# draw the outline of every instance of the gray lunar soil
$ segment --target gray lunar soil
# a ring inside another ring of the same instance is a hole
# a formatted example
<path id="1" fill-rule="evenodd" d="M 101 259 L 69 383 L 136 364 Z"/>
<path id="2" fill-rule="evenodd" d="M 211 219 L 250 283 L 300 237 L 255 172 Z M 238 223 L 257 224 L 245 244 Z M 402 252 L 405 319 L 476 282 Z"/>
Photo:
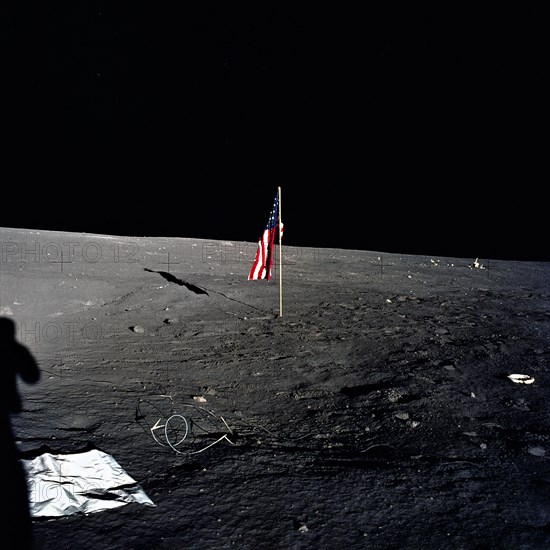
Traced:
<path id="1" fill-rule="evenodd" d="M 18 340 L 32 352 L 43 374 L 37 385 L 20 385 L 24 409 L 12 422 L 24 457 L 44 452 L 70 453 L 95 447 L 109 454 L 141 485 L 156 507 L 130 504 L 114 510 L 33 522 L 37 547 L 45 549 L 128 549 L 543 548 L 550 548 L 550 417 L 548 413 L 550 348 L 550 263 L 414 256 L 369 251 L 283 247 L 283 317 L 279 316 L 278 265 L 270 282 L 246 280 L 257 244 L 180 238 L 121 237 L 2 228 L 1 233 L 0 314 L 16 321 Z M 535 379 L 531 384 L 515 383 L 508 375 L 523 374 Z M 184 441 L 184 421 L 190 429 Z"/>

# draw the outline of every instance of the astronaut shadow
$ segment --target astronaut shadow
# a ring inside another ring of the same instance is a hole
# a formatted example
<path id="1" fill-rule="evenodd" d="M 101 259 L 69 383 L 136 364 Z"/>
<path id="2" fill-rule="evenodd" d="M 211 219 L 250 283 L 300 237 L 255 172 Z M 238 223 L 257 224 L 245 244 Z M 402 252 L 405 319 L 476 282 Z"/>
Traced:
<path id="1" fill-rule="evenodd" d="M 2 499 L 10 505 L 6 506 L 2 515 L 2 532 L 5 541 L 12 541 L 13 547 L 25 549 L 33 547 L 32 525 L 29 503 L 27 483 L 11 420 L 11 415 L 20 413 L 23 409 L 21 397 L 18 390 L 18 381 L 21 380 L 29 384 L 36 383 L 40 377 L 39 368 L 34 358 L 27 348 L 16 340 L 16 325 L 10 318 L 0 317 L 0 352 L 1 356 L 0 377 L 0 438 L 3 455 L 4 481 L 2 485 Z"/>

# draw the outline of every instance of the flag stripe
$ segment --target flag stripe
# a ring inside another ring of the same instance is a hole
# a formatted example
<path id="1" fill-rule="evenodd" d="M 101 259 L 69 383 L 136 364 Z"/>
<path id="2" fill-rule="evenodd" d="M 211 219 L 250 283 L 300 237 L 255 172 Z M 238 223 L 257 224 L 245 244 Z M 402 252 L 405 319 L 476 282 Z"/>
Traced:
<path id="1" fill-rule="evenodd" d="M 269 281 L 271 278 L 271 269 L 273 260 L 275 234 L 278 227 L 282 235 L 283 223 L 279 224 L 277 219 L 278 213 L 278 195 L 276 195 L 268 222 L 261 237 L 258 242 L 258 246 L 254 260 L 247 280 L 267 279 Z"/>
<path id="2" fill-rule="evenodd" d="M 265 278 L 266 251 L 268 240 L 268 230 L 266 230 L 263 235 L 258 244 L 258 247 L 256 255 L 249 277 L 249 279 L 261 279 Z"/>

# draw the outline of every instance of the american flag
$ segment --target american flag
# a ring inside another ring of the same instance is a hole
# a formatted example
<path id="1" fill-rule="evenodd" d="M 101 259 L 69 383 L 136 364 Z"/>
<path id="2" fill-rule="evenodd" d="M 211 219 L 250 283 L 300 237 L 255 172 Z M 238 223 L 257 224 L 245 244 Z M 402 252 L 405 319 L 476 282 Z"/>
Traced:
<path id="1" fill-rule="evenodd" d="M 281 238 L 283 234 L 283 224 L 281 223 L 279 227 L 278 217 L 279 201 L 278 193 L 275 198 L 268 222 L 261 237 L 258 242 L 258 247 L 254 261 L 247 280 L 267 279 L 269 281 L 271 277 L 271 269 L 274 252 L 274 241 L 277 228 L 279 228 Z"/>

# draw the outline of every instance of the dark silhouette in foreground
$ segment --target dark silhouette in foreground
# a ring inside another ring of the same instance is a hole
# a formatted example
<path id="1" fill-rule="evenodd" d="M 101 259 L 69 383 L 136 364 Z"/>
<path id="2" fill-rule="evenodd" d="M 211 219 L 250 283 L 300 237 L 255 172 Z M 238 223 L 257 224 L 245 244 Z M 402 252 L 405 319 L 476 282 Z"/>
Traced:
<path id="1" fill-rule="evenodd" d="M 196 294 L 204 294 L 208 295 L 208 292 L 202 288 L 198 286 L 180 279 L 169 273 L 164 271 L 156 271 L 146 268 L 144 268 L 145 271 L 158 274 L 162 276 L 166 281 L 185 287 L 192 292 Z"/>
<path id="2" fill-rule="evenodd" d="M 29 507 L 27 483 L 23 468 L 20 459 L 11 424 L 10 414 L 22 412 L 22 403 L 17 386 L 17 378 L 21 379 L 27 383 L 36 383 L 40 377 L 40 372 L 36 362 L 27 348 L 15 340 L 15 323 L 9 318 L 0 318 L 0 352 L 1 356 L 0 379 L 1 440 L 3 464 L 5 469 L 3 473 L 3 482 L 1 486 L 1 497 L 4 504 L 2 518 L 2 548 L 14 548 L 21 549 L 32 548 L 33 541 L 32 532 L 32 525 Z"/>

